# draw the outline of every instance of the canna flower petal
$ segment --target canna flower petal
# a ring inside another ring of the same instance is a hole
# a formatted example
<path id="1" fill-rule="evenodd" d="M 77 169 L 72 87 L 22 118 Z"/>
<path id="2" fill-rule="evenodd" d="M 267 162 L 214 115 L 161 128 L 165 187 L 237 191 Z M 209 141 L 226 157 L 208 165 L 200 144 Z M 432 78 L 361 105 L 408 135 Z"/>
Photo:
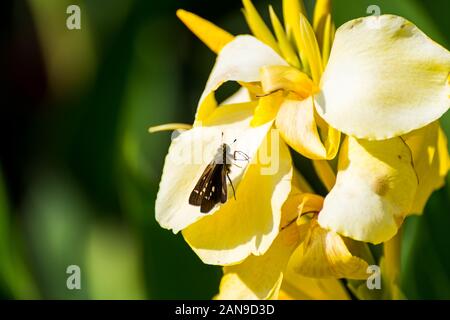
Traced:
<path id="1" fill-rule="evenodd" d="M 351 136 L 373 140 L 381 140 L 401 135 L 422 127 L 436 120 L 448 110 L 450 103 L 449 97 L 450 93 L 449 75 L 450 69 L 450 53 L 444 48 L 434 42 L 410 22 L 401 17 L 390 15 L 383 15 L 356 19 L 345 24 L 337 30 L 328 63 L 321 80 L 321 93 L 316 96 L 316 108 L 320 115 L 333 127 Z"/>
<path id="2" fill-rule="evenodd" d="M 321 44 L 321 48 L 323 65 L 325 66 L 327 65 L 331 49 L 332 44 L 334 40 L 335 28 L 334 22 L 332 21 L 331 14 L 329 14 L 326 18 L 324 26 L 323 34 L 323 38 Z"/>
<path id="3" fill-rule="evenodd" d="M 292 252 L 298 244 L 298 232 L 294 223 L 279 233 L 269 250 L 263 256 L 250 256 L 242 263 L 234 266 L 224 267 L 224 275 L 221 281 L 219 294 L 214 298 L 219 300 L 224 299 L 277 299 L 283 279 L 283 273 Z"/>
<path id="4" fill-rule="evenodd" d="M 301 14 L 306 16 L 306 10 L 304 4 L 302 0 L 283 0 L 282 4 L 283 8 L 283 14 L 287 36 L 290 41 L 296 44 L 297 49 L 300 55 L 301 64 L 303 69 L 307 70 L 309 68 L 307 58 L 304 54 L 300 49 L 300 44 L 302 35 L 301 33 L 299 20 Z"/>
<path id="5" fill-rule="evenodd" d="M 169 123 L 167 124 L 159 125 L 150 127 L 148 130 L 149 133 L 154 133 L 164 131 L 184 130 L 188 130 L 192 128 L 192 125 L 190 124 L 178 123 Z"/>
<path id="6" fill-rule="evenodd" d="M 340 132 L 331 127 L 326 123 L 317 115 L 313 105 L 314 101 L 312 95 L 318 91 L 318 87 L 313 82 L 307 75 L 299 70 L 289 66 L 265 66 L 260 69 L 261 79 L 261 87 L 262 91 L 266 96 L 260 97 L 260 106 L 256 109 L 254 123 L 259 124 L 262 120 L 273 119 L 276 115 L 276 125 L 285 141 L 298 152 L 312 159 L 331 159 L 335 157 L 340 143 Z M 264 99 L 269 101 L 264 103 Z"/>
<path id="7" fill-rule="evenodd" d="M 294 271 L 292 265 L 289 263 L 284 275 L 283 282 L 280 290 L 279 297 L 280 300 L 350 300 L 350 297 L 343 285 L 338 279 L 321 279 L 306 277 L 300 275 Z"/>
<path id="8" fill-rule="evenodd" d="M 279 290 L 283 280 L 283 274 L 293 251 L 298 246 L 301 239 L 297 225 L 294 223 L 297 219 L 300 213 L 316 208 L 319 199 L 319 205 L 322 205 L 322 198 L 313 194 L 303 193 L 303 189 L 309 191 L 310 187 L 304 183 L 304 178 L 296 171 L 292 180 L 292 187 L 288 198 L 284 203 L 282 208 L 281 227 L 278 235 L 267 252 L 260 256 L 252 255 L 239 264 L 223 268 L 224 275 L 221 281 L 219 294 L 214 299 L 277 299 L 279 294 Z"/>
<path id="9" fill-rule="evenodd" d="M 262 90 L 266 95 L 276 91 L 283 90 L 297 94 L 297 99 L 302 100 L 319 91 L 318 87 L 314 85 L 311 79 L 306 74 L 295 68 L 287 66 L 265 66 L 260 69 Z"/>
<path id="10" fill-rule="evenodd" d="M 298 273 L 304 276 L 316 278 L 337 278 L 360 279 L 366 279 L 368 275 L 366 272 L 368 265 L 365 261 L 350 252 L 343 238 L 335 232 L 321 228 L 317 222 L 315 217 L 311 221 L 301 225 L 301 230 L 303 229 L 306 234 L 306 238 L 293 254 L 291 260 L 294 270 Z"/>
<path id="11" fill-rule="evenodd" d="M 336 155 L 339 147 L 340 139 L 340 132 L 329 126 L 315 113 L 314 106 L 314 101 L 312 97 L 302 100 L 294 100 L 286 99 L 281 106 L 276 118 L 276 126 L 279 130 L 282 137 L 292 148 L 301 154 L 311 159 L 333 159 Z"/>
<path id="12" fill-rule="evenodd" d="M 404 136 L 405 141 L 412 153 L 414 168 L 417 174 L 419 183 L 410 213 L 421 214 L 432 192 L 442 187 L 445 182 L 449 167 L 449 157 L 446 137 L 438 122 L 433 123 L 421 129 L 416 130 Z"/>
<path id="13" fill-rule="evenodd" d="M 249 83 L 260 81 L 260 68 L 264 66 L 277 65 L 287 65 L 287 62 L 282 59 L 274 50 L 252 36 L 246 35 L 236 37 L 222 49 L 218 55 L 215 65 L 211 73 L 199 102 L 196 117 L 196 121 L 200 121 L 207 117 L 214 109 L 214 93 L 225 81 L 236 81 Z"/>
<path id="14" fill-rule="evenodd" d="M 336 175 L 333 169 L 328 161 L 324 160 L 314 160 L 313 162 L 313 166 L 315 170 L 315 171 L 322 183 L 329 192 L 332 189 L 335 184 L 336 180 Z"/>
<path id="15" fill-rule="evenodd" d="M 243 12 L 248 25 L 255 36 L 257 38 L 272 48 L 273 50 L 278 51 L 278 45 L 272 33 L 265 23 L 252 3 L 251 0 L 242 0 L 244 7 Z"/>
<path id="16" fill-rule="evenodd" d="M 252 126 L 258 126 L 265 123 L 269 121 L 273 122 L 284 99 L 283 92 L 279 91 L 266 96 L 259 98 L 258 105 L 256 109 L 255 108 L 255 113 L 251 123 Z"/>
<path id="17" fill-rule="evenodd" d="M 319 44 L 323 43 L 324 36 L 326 28 L 327 20 L 331 15 L 331 0 L 317 0 L 314 8 L 313 21 L 313 25 L 314 31 L 317 37 Z"/>
<path id="18" fill-rule="evenodd" d="M 318 220 L 321 227 L 331 230 L 352 239 L 377 244 L 388 240 L 395 235 L 406 214 L 410 211 L 417 187 L 417 177 L 412 164 L 412 159 L 410 150 L 401 138 L 395 138 L 383 141 L 358 140 L 348 136 L 342 145 L 339 157 L 338 166 L 338 172 L 335 185 L 325 199 L 323 208 L 319 215 Z"/>
<path id="19" fill-rule="evenodd" d="M 223 106 L 215 110 L 211 116 L 202 123 L 203 126 L 196 126 L 192 129 L 183 132 L 177 137 L 173 139 L 166 158 L 155 206 L 156 219 L 163 228 L 170 229 L 176 233 L 198 220 L 204 218 L 206 214 L 200 213 L 199 207 L 191 206 L 188 202 L 189 196 L 198 180 L 206 167 L 214 157 L 219 146 L 224 142 L 231 143 L 235 138 L 239 140 L 232 146 L 244 152 L 252 159 L 271 127 L 271 123 L 254 128 L 250 127 L 250 121 L 257 103 L 251 102 L 240 104 Z M 239 188 L 238 183 L 246 168 L 233 166 L 230 175 L 234 185 Z M 219 210 L 220 206 L 216 206 L 209 214 Z M 242 200 L 238 203 L 246 201 L 242 196 Z"/>
<path id="20" fill-rule="evenodd" d="M 176 13 L 179 19 L 206 45 L 215 53 L 219 53 L 224 46 L 228 43 L 233 40 L 233 35 L 222 29 L 210 22 L 190 12 L 180 9 Z"/>
<path id="21" fill-rule="evenodd" d="M 288 38 L 282 25 L 272 6 L 269 6 L 269 10 L 271 22 L 277 39 L 279 48 L 283 56 L 290 65 L 297 68 L 300 68 L 300 62 L 296 53 L 291 43 Z"/>
<path id="22" fill-rule="evenodd" d="M 236 200 L 231 198 L 212 215 L 208 215 L 182 231 L 186 241 L 201 259 L 204 263 L 218 265 L 229 265 L 241 262 L 252 254 L 258 256 L 265 253 L 279 233 L 282 207 L 291 191 L 291 183 L 293 171 L 289 149 L 277 135 L 268 134 L 257 155 L 268 153 L 266 160 L 261 159 L 256 163 L 249 166 L 240 183 L 236 195 Z M 261 151 L 268 145 L 273 145 L 267 150 Z M 251 140 L 244 140 L 243 143 L 251 143 Z M 276 169 L 270 173 L 270 168 Z M 263 125 L 255 128 L 267 126 Z"/>
<path id="23" fill-rule="evenodd" d="M 303 14 L 300 14 L 300 36 L 298 40 L 298 48 L 301 53 L 305 56 L 308 62 L 311 72 L 312 79 L 315 83 L 319 83 L 323 70 L 322 58 L 320 52 L 319 46 L 317 42 L 316 36 L 313 29 L 308 20 Z"/>
<path id="24" fill-rule="evenodd" d="M 300 244 L 295 250 L 292 255 L 289 263 L 295 271 L 303 276 L 315 278 L 343 278 L 364 279 L 368 277 L 366 272 L 368 265 L 365 261 L 352 254 L 347 246 L 347 242 L 352 241 L 349 239 L 344 239 L 335 232 L 321 228 L 317 222 L 317 216 L 322 208 L 323 204 L 323 197 L 313 194 L 303 193 L 297 198 L 300 203 L 297 209 L 300 214 L 297 220 Z M 309 218 L 303 214 L 312 214 L 313 218 Z"/>

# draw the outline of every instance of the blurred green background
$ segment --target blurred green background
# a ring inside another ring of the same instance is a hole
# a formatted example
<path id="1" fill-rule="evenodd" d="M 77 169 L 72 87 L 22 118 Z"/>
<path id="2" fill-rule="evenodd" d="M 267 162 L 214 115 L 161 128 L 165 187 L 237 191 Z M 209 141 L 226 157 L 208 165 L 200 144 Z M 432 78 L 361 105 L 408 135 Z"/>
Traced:
<path id="1" fill-rule="evenodd" d="M 68 299 L 171 299 L 175 298 L 208 299 L 216 294 L 221 274 L 220 268 L 202 264 L 181 237 L 159 227 L 154 218 L 154 202 L 165 156 L 170 140 L 169 133 L 147 134 L 148 126 L 172 122 L 192 122 L 196 104 L 216 57 L 178 21 L 175 15 L 176 8 L 184 8 L 211 20 L 235 34 L 249 32 L 240 11 L 241 1 L 171 0 L 152 1 L 124 0 L 71 0 L 20 0 L 5 3 L 6 24 L 3 31 L 4 95 L 0 117 L 0 298 L 15 299 L 39 298 Z M 446 187 L 433 195 L 424 216 L 409 218 L 405 224 L 402 278 L 402 288 L 408 298 L 450 298 L 450 224 L 449 199 L 450 189 Z M 395 13 L 408 18 L 439 43 L 450 49 L 450 1 L 402 0 L 366 1 L 334 0 L 334 20 L 338 26 L 350 19 L 366 15 L 368 5 L 378 5 L 383 13 Z M 72 3 L 81 7 L 81 30 L 68 30 L 66 9 Z M 70 264 L 81 267 L 81 290 L 68 290 L 66 269 Z M 281 0 L 263 1 L 254 0 L 255 4 L 266 17 L 269 2 L 281 13 Z M 446 134 L 450 135 L 450 114 L 442 119 Z M 305 0 L 310 14 L 315 1 Z"/>

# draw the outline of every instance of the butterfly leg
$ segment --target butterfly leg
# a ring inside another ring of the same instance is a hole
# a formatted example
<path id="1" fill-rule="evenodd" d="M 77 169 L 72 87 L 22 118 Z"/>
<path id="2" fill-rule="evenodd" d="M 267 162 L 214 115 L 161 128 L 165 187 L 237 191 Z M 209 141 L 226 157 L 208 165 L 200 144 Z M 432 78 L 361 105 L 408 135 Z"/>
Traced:
<path id="1" fill-rule="evenodd" d="M 237 161 L 245 161 L 249 162 L 250 158 L 247 154 L 241 151 L 234 151 L 233 156 L 234 160 Z M 242 159 L 238 159 L 237 156 L 238 155 L 242 156 Z"/>
<path id="2" fill-rule="evenodd" d="M 230 177 L 229 176 L 228 172 L 227 171 L 226 176 L 232 188 L 233 192 L 233 196 L 236 201 L 236 199 L 235 190 L 232 182 Z"/>

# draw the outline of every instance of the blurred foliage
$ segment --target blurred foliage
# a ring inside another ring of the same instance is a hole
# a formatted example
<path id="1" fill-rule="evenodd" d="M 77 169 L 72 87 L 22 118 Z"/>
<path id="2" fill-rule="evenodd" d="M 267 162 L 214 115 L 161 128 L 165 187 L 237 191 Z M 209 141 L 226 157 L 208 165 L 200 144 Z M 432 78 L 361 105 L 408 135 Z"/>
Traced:
<path id="1" fill-rule="evenodd" d="M 0 298 L 103 299 L 177 298 L 208 299 L 216 293 L 221 274 L 220 268 L 202 264 L 180 236 L 162 229 L 155 221 L 153 208 L 164 159 L 170 140 L 167 133 L 147 134 L 148 126 L 171 122 L 192 122 L 196 104 L 215 58 L 175 17 L 175 10 L 180 7 L 195 12 L 234 33 L 249 33 L 241 13 L 239 0 L 215 2 L 187 0 L 149 1 L 128 0 L 48 1 L 13 1 L 7 10 L 9 17 L 6 56 L 9 62 L 5 74 L 8 105 L 1 108 L 0 184 Z M 450 189 L 446 187 L 433 195 L 423 216 L 407 218 L 404 233 L 402 288 L 408 298 L 450 298 L 450 241 L 446 230 L 450 225 L 448 210 Z M 395 13 L 410 19 L 435 40 L 449 48 L 450 39 L 449 2 L 417 0 L 335 0 L 333 9 L 337 26 L 354 17 L 365 16 L 368 5 L 379 5 L 382 13 Z M 66 8 L 70 4 L 80 4 L 82 30 L 68 30 L 65 26 Z M 66 289 L 67 267 L 73 264 L 81 267 L 82 290 Z M 255 4 L 267 18 L 267 5 L 271 2 L 280 13 L 281 0 L 263 1 L 254 0 Z M 315 177 L 309 162 L 299 158 L 297 164 L 308 179 Z M 446 134 L 450 135 L 450 115 L 446 114 L 442 121 Z M 306 0 L 310 14 L 315 1 Z"/>

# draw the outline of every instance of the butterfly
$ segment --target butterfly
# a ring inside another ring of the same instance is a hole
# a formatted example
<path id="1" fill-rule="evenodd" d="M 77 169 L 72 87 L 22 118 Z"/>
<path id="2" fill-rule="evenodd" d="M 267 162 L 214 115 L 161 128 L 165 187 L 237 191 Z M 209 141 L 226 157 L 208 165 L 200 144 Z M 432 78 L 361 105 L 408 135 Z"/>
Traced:
<path id="1" fill-rule="evenodd" d="M 236 200 L 234 187 L 229 175 L 231 168 L 232 160 L 236 160 L 236 154 L 239 154 L 243 156 L 245 161 L 249 161 L 249 157 L 241 151 L 236 151 L 231 155 L 229 151 L 230 149 L 229 144 L 223 143 L 218 149 L 215 157 L 208 165 L 199 179 L 191 193 L 189 199 L 189 204 L 196 206 L 200 206 L 200 213 L 207 213 L 218 203 L 224 203 L 228 200 L 227 187 L 227 180 L 228 180 L 233 191 L 233 195 Z"/>

